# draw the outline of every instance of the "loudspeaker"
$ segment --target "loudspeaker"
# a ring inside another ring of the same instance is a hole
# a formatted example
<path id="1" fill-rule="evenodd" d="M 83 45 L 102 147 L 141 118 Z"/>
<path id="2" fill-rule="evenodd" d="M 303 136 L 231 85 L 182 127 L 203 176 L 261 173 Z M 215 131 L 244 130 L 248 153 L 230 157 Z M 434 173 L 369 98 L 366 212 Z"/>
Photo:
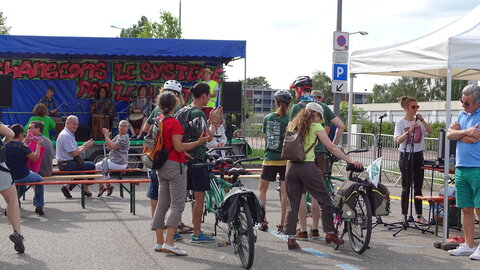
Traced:
<path id="1" fill-rule="evenodd" d="M 87 125 L 80 125 L 75 133 L 75 138 L 77 142 L 82 142 L 87 141 L 92 138 L 91 133 L 91 126 Z"/>
<path id="2" fill-rule="evenodd" d="M 242 95 L 242 87 L 241 82 L 224 82 L 222 86 L 221 93 L 221 105 L 225 113 L 241 113 Z"/>
<path id="3" fill-rule="evenodd" d="M 447 133 L 445 129 L 439 129 L 438 136 L 438 148 L 437 159 L 443 164 L 445 152 L 446 137 L 446 133 Z M 450 155 L 456 156 L 456 145 L 457 141 L 452 141 L 451 139 L 450 144 Z"/>
<path id="4" fill-rule="evenodd" d="M 0 108 L 8 108 L 12 107 L 12 76 L 10 75 L 0 75 Z"/>

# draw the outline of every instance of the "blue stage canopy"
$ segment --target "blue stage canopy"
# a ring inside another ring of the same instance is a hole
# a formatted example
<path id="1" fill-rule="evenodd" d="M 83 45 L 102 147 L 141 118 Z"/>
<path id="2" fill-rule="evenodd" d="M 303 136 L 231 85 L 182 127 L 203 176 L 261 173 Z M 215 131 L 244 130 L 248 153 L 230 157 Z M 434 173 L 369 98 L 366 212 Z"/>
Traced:
<path id="1" fill-rule="evenodd" d="M 165 39 L 135 38 L 71 37 L 30 36 L 0 35 L 0 58 L 9 59 L 17 59 L 40 58 L 69 60 L 80 59 L 119 60 L 134 60 L 197 61 L 213 61 L 225 63 L 237 58 L 245 58 L 246 52 L 246 41 L 214 40 Z"/>

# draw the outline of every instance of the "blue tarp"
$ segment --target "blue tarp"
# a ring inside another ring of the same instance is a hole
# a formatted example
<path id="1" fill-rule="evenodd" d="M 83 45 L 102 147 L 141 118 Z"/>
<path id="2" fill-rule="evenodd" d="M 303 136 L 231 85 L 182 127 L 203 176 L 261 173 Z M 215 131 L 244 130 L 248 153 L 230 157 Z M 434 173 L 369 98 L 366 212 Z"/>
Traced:
<path id="1" fill-rule="evenodd" d="M 22 59 L 33 58 L 40 58 L 70 60 L 73 59 L 122 60 L 154 60 L 177 61 L 212 61 L 226 63 L 235 58 L 245 58 L 246 41 L 208 40 L 166 39 L 124 38 L 75 37 L 28 36 L 0 35 L 0 58 Z"/>

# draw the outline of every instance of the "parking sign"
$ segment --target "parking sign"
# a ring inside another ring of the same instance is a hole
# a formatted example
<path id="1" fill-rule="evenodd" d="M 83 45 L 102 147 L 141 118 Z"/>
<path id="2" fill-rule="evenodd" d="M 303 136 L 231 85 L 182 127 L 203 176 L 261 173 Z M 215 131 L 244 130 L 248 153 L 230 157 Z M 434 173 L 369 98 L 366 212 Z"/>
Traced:
<path id="1" fill-rule="evenodd" d="M 340 81 L 347 81 L 348 77 L 348 65 L 346 64 L 333 64 L 333 73 L 332 71 L 333 76 L 333 80 Z"/>

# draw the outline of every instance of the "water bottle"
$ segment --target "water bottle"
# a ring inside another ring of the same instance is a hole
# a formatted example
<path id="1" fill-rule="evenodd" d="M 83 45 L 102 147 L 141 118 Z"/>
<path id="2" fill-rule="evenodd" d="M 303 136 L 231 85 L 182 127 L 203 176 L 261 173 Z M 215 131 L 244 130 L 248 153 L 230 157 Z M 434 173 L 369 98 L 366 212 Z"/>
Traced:
<path id="1" fill-rule="evenodd" d="M 453 154 L 451 154 L 449 158 L 449 170 L 454 170 L 455 168 L 455 158 Z"/>

